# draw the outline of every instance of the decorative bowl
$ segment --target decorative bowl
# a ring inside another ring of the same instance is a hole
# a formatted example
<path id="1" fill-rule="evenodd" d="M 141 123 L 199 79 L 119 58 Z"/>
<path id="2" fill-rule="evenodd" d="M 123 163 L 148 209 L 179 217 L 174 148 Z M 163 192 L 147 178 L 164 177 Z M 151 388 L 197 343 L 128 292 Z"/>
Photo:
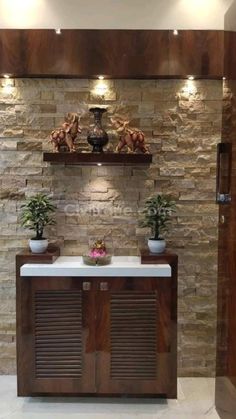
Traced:
<path id="1" fill-rule="evenodd" d="M 100 257 L 97 257 L 95 258 L 88 255 L 84 255 L 82 256 L 84 264 L 92 266 L 103 266 L 107 265 L 111 263 L 112 255 L 108 255 Z"/>

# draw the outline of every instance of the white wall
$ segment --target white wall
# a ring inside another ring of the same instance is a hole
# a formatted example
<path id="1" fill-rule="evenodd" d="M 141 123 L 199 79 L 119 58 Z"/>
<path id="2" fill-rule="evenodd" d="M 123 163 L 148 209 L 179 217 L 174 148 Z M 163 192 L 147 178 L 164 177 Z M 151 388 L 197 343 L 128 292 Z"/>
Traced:
<path id="1" fill-rule="evenodd" d="M 224 29 L 224 14 L 233 0 L 93 0 L 0 0 L 0 28 L 56 28 L 111 29 L 170 29 L 174 28 L 181 29 Z"/>
<path id="2" fill-rule="evenodd" d="M 225 30 L 230 31 L 236 31 L 236 0 L 234 0 L 234 1 L 228 10 L 225 16 Z"/>

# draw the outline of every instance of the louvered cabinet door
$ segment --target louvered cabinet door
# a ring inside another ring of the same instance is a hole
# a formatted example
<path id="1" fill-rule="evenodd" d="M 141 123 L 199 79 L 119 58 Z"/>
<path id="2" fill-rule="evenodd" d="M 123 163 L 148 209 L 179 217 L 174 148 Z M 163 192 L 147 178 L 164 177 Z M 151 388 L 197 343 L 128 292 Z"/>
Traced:
<path id="1" fill-rule="evenodd" d="M 171 302 L 172 298 L 176 298 L 175 291 L 172 287 L 170 278 L 113 278 L 115 279 L 104 280 L 98 298 L 97 339 L 97 360 L 98 392 L 104 394 L 163 395 L 170 397 L 176 397 L 176 327 L 175 308 L 172 312 Z"/>
<path id="2" fill-rule="evenodd" d="M 28 336 L 24 335 L 25 349 L 32 353 L 28 365 L 23 366 L 26 370 L 23 378 L 28 381 L 29 394 L 78 394 L 95 392 L 95 364 L 94 341 L 94 290 L 83 291 L 84 280 L 77 278 L 31 278 L 30 285 L 28 311 L 23 314 L 29 317 Z"/>

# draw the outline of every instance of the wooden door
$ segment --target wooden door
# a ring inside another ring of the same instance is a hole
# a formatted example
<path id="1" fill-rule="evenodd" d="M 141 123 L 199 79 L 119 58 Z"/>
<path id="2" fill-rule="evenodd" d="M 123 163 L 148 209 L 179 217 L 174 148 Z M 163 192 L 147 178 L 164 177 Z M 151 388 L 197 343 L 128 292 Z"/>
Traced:
<path id="1" fill-rule="evenodd" d="M 176 289 L 172 285 L 171 278 L 108 278 L 98 281 L 96 343 L 97 355 L 97 392 L 102 394 L 153 395 L 157 394 L 169 397 L 176 397 L 176 304 L 172 305 L 176 297 Z"/>
<path id="2" fill-rule="evenodd" d="M 80 278 L 60 278 L 28 277 L 21 279 L 24 288 L 20 304 L 21 318 L 21 326 L 19 337 L 21 342 L 18 357 L 18 383 L 19 395 L 54 394 L 78 394 L 95 392 L 95 370 L 94 319 L 95 315 L 94 306 L 95 291 L 94 293 L 92 281 Z"/>
<path id="3" fill-rule="evenodd" d="M 223 171 L 223 175 L 228 174 L 226 178 L 230 186 L 229 192 L 232 200 L 219 206 L 219 228 L 218 251 L 218 278 L 217 285 L 218 296 L 217 301 L 218 305 L 217 316 L 217 347 L 216 370 L 216 381 L 215 402 L 217 411 L 221 419 L 236 418 L 236 303 L 235 305 L 236 297 L 236 117 L 235 110 L 236 88 L 236 61 L 234 52 L 236 45 L 236 1 L 234 0 L 225 15 L 224 50 L 225 48 L 224 73 L 226 79 L 224 86 L 224 92 L 229 92 L 229 95 L 224 102 L 223 110 L 222 129 L 222 142 L 221 146 L 232 151 L 230 173 Z M 218 176 L 223 169 L 218 167 Z M 218 158 L 218 164 L 221 162 Z"/>

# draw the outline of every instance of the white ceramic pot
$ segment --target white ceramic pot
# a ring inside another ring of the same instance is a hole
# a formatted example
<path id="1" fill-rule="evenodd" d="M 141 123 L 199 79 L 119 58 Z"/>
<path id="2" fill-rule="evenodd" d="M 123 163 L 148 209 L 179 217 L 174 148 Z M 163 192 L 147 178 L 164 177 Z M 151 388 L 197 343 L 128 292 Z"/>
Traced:
<path id="1" fill-rule="evenodd" d="M 30 239 L 29 242 L 29 246 L 32 253 L 36 253 L 38 254 L 43 253 L 47 250 L 48 246 L 48 240 L 46 239 L 39 240 L 35 239 Z"/>
<path id="2" fill-rule="evenodd" d="M 148 239 L 148 246 L 151 253 L 159 254 L 164 252 L 166 247 L 166 243 L 165 240 L 162 240 Z"/>

